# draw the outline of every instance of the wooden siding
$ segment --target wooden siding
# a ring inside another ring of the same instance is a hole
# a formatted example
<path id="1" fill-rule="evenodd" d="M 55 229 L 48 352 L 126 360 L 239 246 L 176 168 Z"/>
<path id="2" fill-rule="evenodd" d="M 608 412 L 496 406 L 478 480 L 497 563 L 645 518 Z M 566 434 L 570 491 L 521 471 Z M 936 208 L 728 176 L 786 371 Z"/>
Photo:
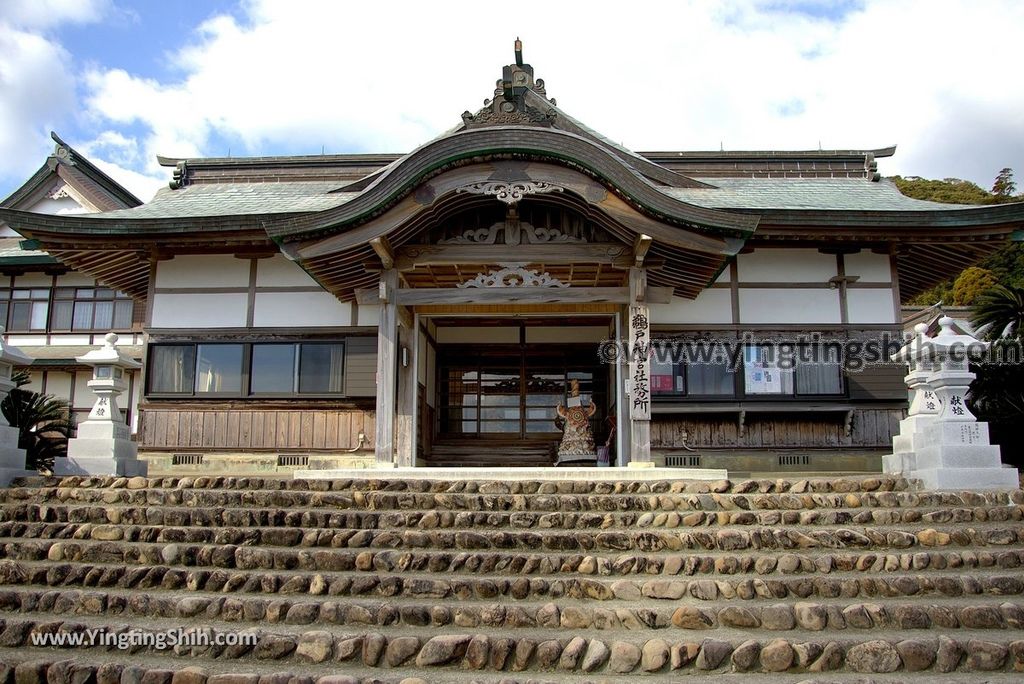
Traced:
<path id="1" fill-rule="evenodd" d="M 904 380 L 907 371 L 905 365 L 885 364 L 871 364 L 856 372 L 848 371 L 846 375 L 850 400 L 861 400 L 866 399 L 908 401 L 908 390 Z"/>
<path id="2" fill-rule="evenodd" d="M 142 408 L 140 412 L 139 443 L 140 449 L 163 450 L 293 450 L 332 451 L 356 448 L 360 431 L 367 437 L 363 448 L 372 448 L 374 429 L 374 412 L 354 409 L 340 410 L 305 409 L 291 410 L 217 408 L 208 410 L 163 408 Z"/>
<path id="3" fill-rule="evenodd" d="M 747 414 L 744 431 L 741 437 L 736 414 L 704 414 L 681 417 L 655 418 L 651 426 L 652 448 L 681 448 L 685 445 L 694 448 L 726 448 L 749 449 L 776 448 L 876 448 L 891 447 L 892 436 L 898 433 L 898 423 L 903 417 L 903 411 L 898 409 L 857 409 L 854 414 L 851 435 L 845 435 L 844 413 L 821 415 L 795 414 L 788 415 L 762 414 Z"/>
<path id="4" fill-rule="evenodd" d="M 346 338 L 345 394 L 351 397 L 361 397 L 376 396 L 376 370 L 377 340 L 376 336 Z"/>

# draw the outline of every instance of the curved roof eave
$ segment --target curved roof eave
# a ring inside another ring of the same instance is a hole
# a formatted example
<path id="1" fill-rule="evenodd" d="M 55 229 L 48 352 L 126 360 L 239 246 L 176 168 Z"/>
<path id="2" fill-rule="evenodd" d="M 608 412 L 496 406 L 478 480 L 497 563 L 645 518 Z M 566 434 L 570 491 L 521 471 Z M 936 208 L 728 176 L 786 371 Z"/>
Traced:
<path id="1" fill-rule="evenodd" d="M 338 232 L 371 219 L 409 193 L 424 180 L 449 167 L 486 158 L 509 157 L 549 161 L 569 166 L 594 177 L 645 213 L 657 219 L 713 233 L 738 237 L 748 237 L 758 225 L 758 216 L 701 207 L 678 200 L 662 192 L 650 181 L 638 173 L 612 152 L 579 135 L 551 129 L 519 126 L 498 126 L 464 131 L 433 141 L 400 160 L 377 178 L 357 197 L 339 207 L 267 223 L 267 231 L 277 242 L 289 242 Z"/>
<path id="2" fill-rule="evenodd" d="M 940 229 L 945 228 L 1024 227 L 1024 202 L 993 205 L 961 205 L 946 209 L 872 210 L 773 209 L 734 209 L 735 213 L 756 215 L 760 217 L 762 227 L 769 224 L 796 228 L 815 225 L 870 227 L 875 226 L 897 228 Z"/>
<path id="3" fill-rule="evenodd" d="M 49 215 L 0 207 L 0 221 L 4 221 L 23 234 L 37 232 L 89 236 L 121 236 L 132 235 L 157 237 L 161 235 L 211 232 L 216 231 L 243 231 L 261 228 L 266 222 L 281 218 L 281 214 L 256 214 L 221 216 L 188 216 L 169 218 L 104 218 L 102 214 Z"/>

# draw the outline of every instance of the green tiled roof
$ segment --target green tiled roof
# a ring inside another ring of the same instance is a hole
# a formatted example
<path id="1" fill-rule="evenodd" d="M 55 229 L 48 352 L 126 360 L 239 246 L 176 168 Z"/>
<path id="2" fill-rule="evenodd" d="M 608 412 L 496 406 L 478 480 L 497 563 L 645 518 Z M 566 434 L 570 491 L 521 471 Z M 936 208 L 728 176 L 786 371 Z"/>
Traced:
<path id="1" fill-rule="evenodd" d="M 773 209 L 796 210 L 886 211 L 946 210 L 971 207 L 967 205 L 946 204 L 914 199 L 902 195 L 891 181 L 873 182 L 865 179 L 849 178 L 824 179 L 820 178 L 719 178 L 701 178 L 716 188 L 662 188 L 663 192 L 683 201 L 709 208 L 767 210 Z"/>
<path id="2" fill-rule="evenodd" d="M 55 263 L 55 261 L 49 254 L 44 251 L 38 250 L 26 250 L 21 248 L 20 243 L 25 239 L 21 237 L 6 237 L 0 239 L 0 264 L 21 264 L 44 263 Z"/>
<path id="3" fill-rule="evenodd" d="M 699 178 L 715 188 L 659 188 L 662 192 L 676 199 L 706 208 L 763 210 L 778 209 L 901 211 L 968 208 L 968 205 L 947 204 L 918 200 L 905 196 L 889 181 L 874 182 L 852 178 L 831 179 L 811 178 L 721 178 Z M 164 188 L 147 204 L 134 208 L 94 214 L 90 218 L 129 219 L 162 218 L 312 212 L 335 208 L 355 198 L 360 193 L 336 192 L 338 181 L 324 182 L 233 183 L 204 183 L 173 190 Z"/>
<path id="4" fill-rule="evenodd" d="M 192 185 L 173 190 L 166 188 L 159 191 L 149 203 L 135 208 L 93 214 L 89 218 L 112 219 L 133 219 L 239 215 L 319 211 L 335 207 L 353 198 L 357 193 L 331 193 L 342 184 L 334 181 L 327 182 L 206 183 Z"/>

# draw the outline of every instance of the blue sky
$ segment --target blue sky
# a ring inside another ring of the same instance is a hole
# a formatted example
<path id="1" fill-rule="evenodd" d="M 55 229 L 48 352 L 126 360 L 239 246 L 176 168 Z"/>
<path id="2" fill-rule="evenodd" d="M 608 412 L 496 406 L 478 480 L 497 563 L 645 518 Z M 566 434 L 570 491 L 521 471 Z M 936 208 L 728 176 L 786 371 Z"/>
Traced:
<path id="1" fill-rule="evenodd" d="M 1024 90 L 992 64 L 1019 64 L 1016 50 L 1024 30 L 1024 3 L 995 0 L 732 1 L 552 3 L 539 16 L 526 5 L 519 12 L 455 2 L 354 4 L 321 0 L 266 0 L 187 2 L 100 0 L 4 0 L 0 14 L 0 198 L 17 188 L 52 151 L 51 128 L 144 199 L 166 182 L 170 171 L 156 165 L 155 156 L 208 156 L 407 151 L 459 122 L 461 111 L 478 109 L 512 54 L 512 39 L 523 37 L 526 57 L 567 112 L 617 141 L 637 150 L 871 148 L 899 144 L 897 156 L 880 162 L 882 173 L 967 178 L 987 187 L 1005 165 L 1024 173 Z"/>

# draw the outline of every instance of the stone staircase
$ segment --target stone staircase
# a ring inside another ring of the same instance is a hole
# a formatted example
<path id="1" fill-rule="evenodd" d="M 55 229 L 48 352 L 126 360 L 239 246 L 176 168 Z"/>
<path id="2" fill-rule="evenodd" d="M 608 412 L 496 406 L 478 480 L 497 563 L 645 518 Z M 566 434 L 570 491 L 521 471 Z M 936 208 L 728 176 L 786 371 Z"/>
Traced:
<path id="1" fill-rule="evenodd" d="M 0 682 L 19 684 L 343 684 L 347 682 L 514 682 L 697 681 L 711 674 L 723 681 L 1020 681 L 1024 674 L 1024 493 L 920 493 L 895 478 L 727 481 L 599 482 L 373 480 L 324 481 L 245 478 L 71 478 L 22 481 L 0 495 Z"/>

